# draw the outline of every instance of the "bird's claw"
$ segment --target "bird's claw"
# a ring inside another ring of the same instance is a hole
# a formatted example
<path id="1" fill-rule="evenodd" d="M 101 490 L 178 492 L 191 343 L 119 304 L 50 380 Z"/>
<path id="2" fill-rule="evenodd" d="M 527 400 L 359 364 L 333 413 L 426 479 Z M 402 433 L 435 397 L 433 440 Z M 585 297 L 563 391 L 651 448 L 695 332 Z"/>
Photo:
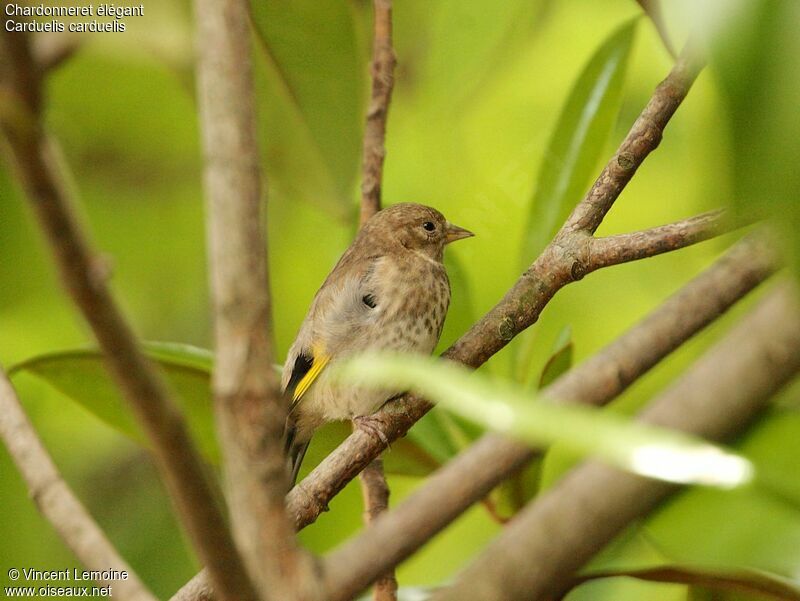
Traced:
<path id="1" fill-rule="evenodd" d="M 375 438 L 388 448 L 390 441 L 381 429 L 382 421 L 373 415 L 369 415 L 367 416 L 356 416 L 352 421 L 355 426 Z"/>

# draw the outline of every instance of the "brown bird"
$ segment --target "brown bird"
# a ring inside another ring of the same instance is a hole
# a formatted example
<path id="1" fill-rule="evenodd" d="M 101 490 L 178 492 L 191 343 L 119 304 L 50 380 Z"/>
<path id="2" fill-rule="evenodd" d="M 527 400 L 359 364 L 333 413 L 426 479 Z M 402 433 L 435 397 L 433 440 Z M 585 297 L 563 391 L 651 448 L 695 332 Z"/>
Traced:
<path id="1" fill-rule="evenodd" d="M 325 422 L 350 419 L 362 428 L 376 433 L 368 418 L 397 392 L 342 386 L 333 382 L 326 367 L 351 355 L 372 350 L 431 354 L 439 340 L 450 300 L 450 285 L 443 262 L 444 246 L 451 242 L 473 236 L 471 232 L 448 222 L 438 210 L 418 204 L 404 203 L 391 206 L 377 213 L 364 224 L 354 241 L 342 256 L 315 296 L 288 355 L 283 369 L 282 386 L 289 403 L 286 436 L 286 449 L 290 464 L 293 485 L 313 432 Z"/>

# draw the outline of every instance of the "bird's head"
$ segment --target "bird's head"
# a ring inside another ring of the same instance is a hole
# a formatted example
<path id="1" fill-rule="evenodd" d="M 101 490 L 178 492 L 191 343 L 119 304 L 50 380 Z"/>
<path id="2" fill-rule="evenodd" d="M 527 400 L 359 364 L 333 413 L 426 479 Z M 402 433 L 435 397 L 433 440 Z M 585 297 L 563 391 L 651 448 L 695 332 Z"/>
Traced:
<path id="1" fill-rule="evenodd" d="M 431 207 L 413 203 L 399 203 L 386 208 L 375 214 L 367 224 L 371 234 L 386 239 L 393 239 L 407 249 L 422 252 L 436 260 L 441 260 L 445 245 L 458 240 L 474 236 L 472 232 L 450 223 L 439 211 Z"/>

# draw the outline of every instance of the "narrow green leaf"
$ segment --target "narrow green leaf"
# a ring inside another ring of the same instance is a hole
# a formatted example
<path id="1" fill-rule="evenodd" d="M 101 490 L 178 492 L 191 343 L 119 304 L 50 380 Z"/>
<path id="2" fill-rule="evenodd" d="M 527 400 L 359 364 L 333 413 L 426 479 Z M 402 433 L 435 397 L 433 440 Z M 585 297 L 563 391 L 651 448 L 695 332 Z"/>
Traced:
<path id="1" fill-rule="evenodd" d="M 532 200 L 521 253 L 521 266 L 525 268 L 550 240 L 584 193 L 597 162 L 616 121 L 621 103 L 625 74 L 638 19 L 625 24 L 612 34 L 595 52 L 575 82 L 559 117 L 544 156 Z"/>
<path id="2" fill-rule="evenodd" d="M 263 76 L 261 100 L 264 153 L 270 178 L 283 193 L 295 199 L 300 197 L 343 218 L 352 206 L 352 192 L 358 170 L 367 75 L 366 57 L 360 46 L 353 8 L 338 0 L 251 0 L 252 20 L 258 42 L 256 66 L 258 75 Z"/>
<path id="3" fill-rule="evenodd" d="M 48 354 L 32 358 L 11 367 L 8 372 L 11 378 L 25 372 L 42 379 L 111 427 L 140 444 L 147 445 L 146 438 L 108 375 L 100 352 L 88 348 Z M 220 459 L 214 431 L 212 400 L 210 381 L 214 355 L 210 350 L 180 343 L 164 342 L 144 342 L 143 346 L 148 356 L 158 363 L 175 392 L 193 435 L 206 459 L 215 465 Z M 385 454 L 386 472 L 409 476 L 426 476 L 439 467 L 440 463 L 428 449 L 429 445 L 421 445 L 412 437 L 393 443 L 391 450 Z M 336 422 L 325 426 L 316 432 L 304 462 L 307 471 L 319 463 L 351 433 L 350 423 Z M 453 454 L 448 452 L 443 459 L 448 459 Z M 274 366 L 279 372 L 281 366 Z"/>
<path id="4" fill-rule="evenodd" d="M 560 333 L 550 357 L 544 367 L 541 374 L 538 384 L 538 389 L 542 389 L 548 386 L 571 368 L 572 364 L 574 347 L 572 339 L 571 330 L 570 326 L 565 326 Z"/>
<path id="5" fill-rule="evenodd" d="M 651 567 L 626 570 L 622 569 L 586 573 L 577 579 L 576 585 L 594 580 L 617 577 L 626 577 L 655 582 L 689 584 L 711 590 L 743 592 L 756 595 L 760 598 L 776 599 L 782 601 L 800 601 L 800 588 L 794 581 L 763 571 L 746 568 L 728 569 L 675 564 L 668 564 Z"/>
<path id="6" fill-rule="evenodd" d="M 796 118 L 800 90 L 800 38 L 797 34 L 797 25 L 800 20 L 800 4 L 795 0 L 752 0 L 748 2 L 714 3 L 713 10 L 705 5 L 710 3 L 693 3 L 689 17 L 713 17 L 705 22 L 716 24 L 707 43 L 711 47 L 710 66 L 721 91 L 723 115 L 727 116 L 732 151 L 733 207 L 747 219 L 770 217 L 782 235 L 788 255 L 800 276 L 800 170 L 800 119 Z M 714 12 L 710 16 L 702 11 Z"/>
<path id="7" fill-rule="evenodd" d="M 211 350 L 183 343 L 152 341 L 145 341 L 143 346 L 147 355 L 163 364 L 180 365 L 197 369 L 206 373 L 210 374 L 212 370 L 214 357 Z"/>
<path id="8" fill-rule="evenodd" d="M 800 563 L 800 510 L 784 501 L 791 496 L 800 501 L 800 472 L 797 468 L 797 458 L 800 453 L 800 412 L 776 409 L 768 412 L 735 443 L 736 451 L 750 459 L 756 467 L 758 478 L 755 486 L 724 492 L 708 489 L 690 489 L 681 492 L 644 521 L 644 533 L 674 563 L 713 565 L 734 569 L 740 566 L 746 566 L 793 578 Z M 768 491 L 759 486 L 765 470 L 769 470 Z M 783 493 L 781 498 L 771 492 L 776 489 Z"/>
<path id="9" fill-rule="evenodd" d="M 680 483 L 691 483 L 728 488 L 750 482 L 753 476 L 753 468 L 749 461 L 690 435 L 638 423 L 618 415 L 579 405 L 558 405 L 524 393 L 507 383 L 490 381 L 457 365 L 426 357 L 395 355 L 375 355 L 356 358 L 339 368 L 340 377 L 355 385 L 367 385 L 400 389 L 410 388 L 432 399 L 453 413 L 495 431 L 510 435 L 533 445 L 548 445 L 558 442 L 584 455 L 594 455 L 610 464 L 644 476 Z"/>
<path id="10" fill-rule="evenodd" d="M 33 374 L 46 382 L 104 422 L 140 444 L 147 445 L 146 439 L 107 372 L 101 352 L 89 349 L 82 349 L 47 354 L 29 359 L 9 368 L 11 378 L 23 373 Z M 210 377 L 211 355 L 209 351 L 188 345 L 168 343 L 147 343 L 145 347 L 146 353 L 160 365 L 169 384 L 176 393 L 190 430 L 202 454 L 212 463 L 217 463 L 219 456 L 214 430 Z"/>

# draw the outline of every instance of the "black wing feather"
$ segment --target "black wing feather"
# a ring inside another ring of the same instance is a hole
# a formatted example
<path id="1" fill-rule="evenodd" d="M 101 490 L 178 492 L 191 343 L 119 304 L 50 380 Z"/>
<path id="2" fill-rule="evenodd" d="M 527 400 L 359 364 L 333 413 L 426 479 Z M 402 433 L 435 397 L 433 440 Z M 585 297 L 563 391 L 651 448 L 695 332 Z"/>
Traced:
<path id="1" fill-rule="evenodd" d="M 299 383 L 312 367 L 314 359 L 313 354 L 309 351 L 301 351 L 296 358 L 289 380 L 284 391 L 284 395 L 290 400 L 289 413 L 291 413 L 298 401 L 293 401 L 294 391 Z"/>

